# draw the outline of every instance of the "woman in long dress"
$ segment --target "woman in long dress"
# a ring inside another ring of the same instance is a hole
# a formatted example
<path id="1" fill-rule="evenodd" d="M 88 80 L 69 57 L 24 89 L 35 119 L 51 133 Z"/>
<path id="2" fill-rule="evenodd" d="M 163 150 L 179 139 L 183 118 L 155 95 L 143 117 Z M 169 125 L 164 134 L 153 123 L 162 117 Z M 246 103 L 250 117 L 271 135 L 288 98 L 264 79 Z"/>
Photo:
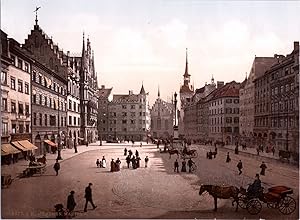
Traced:
<path id="1" fill-rule="evenodd" d="M 102 162 L 102 167 L 105 168 L 106 168 L 106 160 L 104 156 L 103 155 Z"/>
<path id="2" fill-rule="evenodd" d="M 181 172 L 186 172 L 186 163 L 185 158 L 182 162 L 182 165 Z"/>

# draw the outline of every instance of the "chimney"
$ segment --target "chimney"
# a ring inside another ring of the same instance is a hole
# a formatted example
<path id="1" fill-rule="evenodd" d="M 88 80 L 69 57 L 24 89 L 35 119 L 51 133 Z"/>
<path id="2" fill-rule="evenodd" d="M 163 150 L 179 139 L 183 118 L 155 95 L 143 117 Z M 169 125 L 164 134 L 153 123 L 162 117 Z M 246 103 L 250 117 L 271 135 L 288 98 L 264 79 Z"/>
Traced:
<path id="1" fill-rule="evenodd" d="M 105 89 L 105 85 L 101 85 L 101 89 Z"/>
<path id="2" fill-rule="evenodd" d="M 131 90 L 129 90 L 129 95 L 132 95 L 133 93 L 133 91 Z"/>
<path id="3" fill-rule="evenodd" d="M 217 88 L 219 88 L 223 86 L 224 86 L 224 81 L 217 81 Z"/>

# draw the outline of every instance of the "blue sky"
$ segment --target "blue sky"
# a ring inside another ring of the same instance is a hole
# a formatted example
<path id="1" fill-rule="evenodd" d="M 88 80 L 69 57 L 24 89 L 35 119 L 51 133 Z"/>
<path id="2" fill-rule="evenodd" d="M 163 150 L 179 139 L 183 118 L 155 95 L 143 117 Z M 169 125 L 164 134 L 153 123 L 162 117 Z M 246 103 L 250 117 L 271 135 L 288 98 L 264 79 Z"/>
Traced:
<path id="1" fill-rule="evenodd" d="M 213 73 L 216 81 L 242 81 L 245 77 L 245 73 L 250 71 L 254 56 L 272 56 L 276 53 L 285 55 L 291 52 L 293 48 L 293 41 L 299 41 L 300 31 L 300 21 L 299 17 L 300 1 L 213 1 L 155 0 L 151 1 L 137 0 L 113 0 L 109 1 L 99 0 L 78 0 L 74 1 L 66 0 L 62 1 L 52 0 L 1 0 L 1 28 L 11 37 L 22 43 L 34 25 L 35 16 L 34 12 L 35 6 L 41 6 L 39 13 L 39 24 L 46 33 L 65 51 L 80 52 L 82 45 L 82 32 L 89 36 L 95 53 L 96 69 L 98 73 L 99 85 L 104 84 L 108 87 L 113 87 L 113 93 L 127 93 L 129 89 L 137 93 L 143 80 L 146 91 L 150 91 L 150 104 L 156 98 L 158 85 L 160 85 L 161 97 L 167 99 L 173 92 L 178 91 L 183 79 L 185 60 L 185 48 L 188 47 L 189 59 L 189 72 L 196 88 L 203 86 L 205 82 L 209 82 Z"/>

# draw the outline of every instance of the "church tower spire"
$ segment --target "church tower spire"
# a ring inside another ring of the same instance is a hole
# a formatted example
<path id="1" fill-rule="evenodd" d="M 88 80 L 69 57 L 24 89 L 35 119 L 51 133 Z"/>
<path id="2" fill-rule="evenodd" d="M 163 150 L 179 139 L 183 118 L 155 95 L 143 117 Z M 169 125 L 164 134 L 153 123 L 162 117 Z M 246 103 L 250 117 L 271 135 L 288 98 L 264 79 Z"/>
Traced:
<path id="1" fill-rule="evenodd" d="M 186 47 L 186 59 L 185 72 L 183 76 L 184 76 L 184 85 L 188 87 L 189 87 L 190 79 L 190 74 L 188 72 L 188 54 L 187 50 L 188 50 Z"/>
<path id="2" fill-rule="evenodd" d="M 158 98 L 160 98 L 160 89 L 158 84 Z"/>

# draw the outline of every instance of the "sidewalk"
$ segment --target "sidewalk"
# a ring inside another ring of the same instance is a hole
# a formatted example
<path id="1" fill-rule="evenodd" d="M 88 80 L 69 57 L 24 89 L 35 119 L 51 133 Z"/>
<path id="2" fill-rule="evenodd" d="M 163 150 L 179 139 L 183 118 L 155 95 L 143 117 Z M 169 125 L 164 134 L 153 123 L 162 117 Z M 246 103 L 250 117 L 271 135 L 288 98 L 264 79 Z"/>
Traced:
<path id="1" fill-rule="evenodd" d="M 63 149 L 62 148 L 61 154 L 61 158 L 62 156 L 63 160 L 59 160 L 60 163 L 66 160 L 85 152 L 93 150 L 97 150 L 108 146 L 113 147 L 113 146 L 118 148 L 121 147 L 127 147 L 127 148 L 132 146 L 132 143 L 107 143 L 104 141 L 102 141 L 102 146 L 99 145 L 99 141 L 96 142 L 91 144 L 89 144 L 87 148 L 86 145 L 81 145 L 77 146 L 78 153 L 73 153 L 75 152 L 74 148 L 68 149 L 69 148 Z M 19 174 L 20 174 L 27 168 L 29 164 L 29 160 L 27 161 L 23 159 L 20 159 L 17 163 L 8 165 L 2 165 L 1 168 L 1 173 L 4 174 L 10 174 L 13 179 L 18 178 Z M 56 161 L 57 155 L 58 154 L 47 153 L 46 156 L 47 161 L 46 166 L 47 167 L 51 167 L 51 169 Z M 138 147 L 140 146 L 140 142 L 136 142 L 133 147 Z M 147 144 L 144 142 L 142 142 L 144 147 L 152 144 Z M 41 157 L 43 156 L 38 156 Z"/>

